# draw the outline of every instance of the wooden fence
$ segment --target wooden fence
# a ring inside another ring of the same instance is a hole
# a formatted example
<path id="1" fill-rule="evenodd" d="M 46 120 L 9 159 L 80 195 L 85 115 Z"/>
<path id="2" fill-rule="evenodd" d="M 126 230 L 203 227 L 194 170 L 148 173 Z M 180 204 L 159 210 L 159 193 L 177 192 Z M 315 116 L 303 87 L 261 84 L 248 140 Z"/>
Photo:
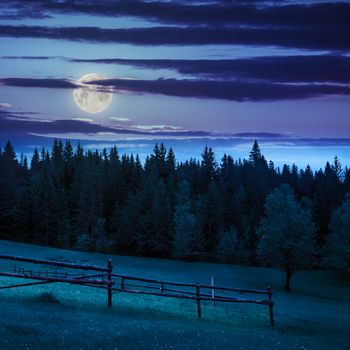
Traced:
<path id="1" fill-rule="evenodd" d="M 274 326 L 274 316 L 273 309 L 274 303 L 272 299 L 273 292 L 269 286 L 266 290 L 255 290 L 224 287 L 194 283 L 181 283 L 169 281 L 165 281 L 118 274 L 113 273 L 112 261 L 108 260 L 106 267 L 74 264 L 70 263 L 5 255 L 0 255 L 0 259 L 10 261 L 14 261 L 13 265 L 0 265 L 0 276 L 36 280 L 36 282 L 24 283 L 4 286 L 0 286 L 0 289 L 5 289 L 53 283 L 65 283 L 103 289 L 107 290 L 107 303 L 108 307 L 112 307 L 112 303 L 113 293 L 121 292 L 126 293 L 192 300 L 196 302 L 198 318 L 202 317 L 202 302 L 208 301 L 214 303 L 242 303 L 264 305 L 268 307 L 271 326 Z M 25 268 L 21 264 L 26 263 L 39 265 L 41 269 Z M 248 295 L 247 299 L 240 296 L 243 294 Z M 255 298 L 249 297 L 255 294 Z"/>

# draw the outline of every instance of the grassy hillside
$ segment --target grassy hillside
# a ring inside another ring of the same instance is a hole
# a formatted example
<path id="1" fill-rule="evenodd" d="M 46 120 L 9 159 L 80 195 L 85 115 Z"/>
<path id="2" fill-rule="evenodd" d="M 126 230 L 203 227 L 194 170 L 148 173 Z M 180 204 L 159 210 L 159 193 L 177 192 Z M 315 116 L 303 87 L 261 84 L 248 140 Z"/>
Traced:
<path id="1" fill-rule="evenodd" d="M 114 294 L 112 310 L 106 309 L 106 291 L 84 287 L 56 284 L 5 290 L 0 290 L 0 349 L 182 349 L 331 349 L 350 350 L 350 287 L 333 274 L 326 272 L 298 272 L 292 280 L 293 293 L 288 294 L 283 291 L 283 274 L 275 269 L 245 267 L 203 263 L 189 263 L 164 260 L 92 254 L 10 242 L 0 240 L 0 253 L 89 264 L 105 265 L 110 256 L 117 273 L 177 281 L 209 283 L 210 277 L 214 275 L 216 284 L 245 288 L 264 288 L 270 284 L 275 292 L 276 328 L 270 328 L 267 307 L 256 305 L 239 305 L 219 304 L 214 308 L 209 304 L 203 306 L 203 319 L 197 320 L 196 306 L 193 301 L 147 297 L 125 294 Z M 0 277 L 0 285 L 12 284 L 14 280 Z M 9 263 L 0 260 L 0 267 Z"/>

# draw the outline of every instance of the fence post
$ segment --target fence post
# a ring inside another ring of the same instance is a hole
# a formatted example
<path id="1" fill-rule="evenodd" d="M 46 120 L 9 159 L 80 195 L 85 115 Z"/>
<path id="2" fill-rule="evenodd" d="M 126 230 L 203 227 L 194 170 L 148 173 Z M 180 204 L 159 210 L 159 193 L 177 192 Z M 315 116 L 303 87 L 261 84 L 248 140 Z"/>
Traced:
<path id="1" fill-rule="evenodd" d="M 274 321 L 273 308 L 272 293 L 271 295 L 272 291 L 272 290 L 270 286 L 268 286 L 267 289 L 269 293 L 268 292 L 269 306 L 270 322 L 271 326 L 274 327 Z"/>
<path id="2" fill-rule="evenodd" d="M 198 283 L 196 286 L 196 292 L 197 306 L 198 318 L 201 318 L 201 312 L 200 295 L 200 286 Z"/>
<path id="3" fill-rule="evenodd" d="M 121 289 L 124 289 L 124 278 L 122 275 L 121 280 Z"/>
<path id="4" fill-rule="evenodd" d="M 112 306 L 112 270 L 113 272 L 112 260 L 110 259 L 109 258 L 107 266 L 108 272 L 107 270 L 108 286 L 108 308 L 111 308 Z"/>
<path id="5" fill-rule="evenodd" d="M 164 293 L 164 282 L 161 282 L 161 289 L 160 287 L 161 293 Z"/>
<path id="6" fill-rule="evenodd" d="M 214 276 L 211 276 L 211 285 L 213 288 L 211 289 L 213 302 L 213 306 L 215 307 L 215 296 L 214 281 Z"/>

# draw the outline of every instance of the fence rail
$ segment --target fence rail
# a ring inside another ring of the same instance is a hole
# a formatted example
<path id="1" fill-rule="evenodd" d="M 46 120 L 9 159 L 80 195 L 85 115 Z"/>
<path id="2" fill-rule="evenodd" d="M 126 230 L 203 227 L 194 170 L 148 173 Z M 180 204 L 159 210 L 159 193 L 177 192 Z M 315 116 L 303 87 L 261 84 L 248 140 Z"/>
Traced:
<path id="1" fill-rule="evenodd" d="M 43 260 L 7 255 L 0 255 L 0 259 L 22 263 L 27 263 L 45 266 L 47 270 L 31 270 L 15 265 L 13 267 L 5 266 L 0 266 L 0 276 L 16 278 L 36 280 L 38 282 L 25 283 L 3 286 L 0 289 L 5 289 L 53 283 L 66 283 L 76 285 L 80 285 L 107 290 L 107 303 L 108 307 L 112 307 L 112 302 L 113 294 L 118 292 L 172 298 L 184 299 L 196 301 L 198 318 L 201 318 L 202 312 L 202 302 L 208 301 L 212 302 L 215 307 L 216 302 L 229 303 L 244 303 L 268 306 L 270 322 L 271 326 L 274 326 L 274 316 L 273 309 L 274 303 L 272 299 L 273 293 L 270 287 L 265 290 L 246 289 L 215 286 L 212 279 L 212 285 L 193 283 L 187 283 L 159 280 L 119 274 L 113 273 L 112 261 L 108 260 L 106 267 L 88 265 L 84 265 L 48 260 Z M 239 294 L 256 295 L 259 299 L 236 297 L 237 292 Z M 76 274 L 66 271 L 59 271 L 58 268 L 70 269 L 77 270 Z M 101 272 L 97 274 L 85 274 L 85 271 L 90 271 Z M 55 271 L 48 271 L 48 267 L 54 267 Z M 267 298 L 261 299 L 264 295 Z"/>
<path id="2" fill-rule="evenodd" d="M 15 261 L 31 263 L 36 264 L 52 266 L 69 268 L 73 269 L 86 270 L 91 270 L 104 272 L 108 272 L 108 267 L 103 267 L 87 265 L 82 265 L 70 263 L 61 262 L 57 261 L 45 260 L 29 258 L 17 256 L 5 255 L 0 255 L 0 259 L 7 260 L 11 260 Z"/>

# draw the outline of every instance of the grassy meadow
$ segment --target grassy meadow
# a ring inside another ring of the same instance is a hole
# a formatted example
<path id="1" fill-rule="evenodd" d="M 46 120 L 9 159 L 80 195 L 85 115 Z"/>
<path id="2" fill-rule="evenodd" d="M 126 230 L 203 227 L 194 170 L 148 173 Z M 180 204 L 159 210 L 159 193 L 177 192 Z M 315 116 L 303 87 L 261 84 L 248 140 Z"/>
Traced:
<path id="1" fill-rule="evenodd" d="M 296 273 L 292 280 L 292 293 L 288 294 L 283 290 L 284 274 L 276 269 L 246 267 L 207 263 L 190 263 L 168 260 L 107 255 L 78 252 L 5 241 L 0 241 L 0 253 L 84 264 L 105 265 L 108 258 L 112 258 L 116 273 L 168 280 L 172 281 L 210 283 L 210 277 L 214 276 L 216 285 L 244 288 L 260 289 L 269 285 L 273 288 L 275 305 L 275 329 L 269 326 L 268 307 L 259 305 L 217 304 L 215 308 L 209 303 L 203 304 L 201 321 L 197 319 L 195 302 L 191 301 L 118 293 L 113 295 L 113 309 L 107 309 L 106 291 L 84 287 L 57 283 L 21 288 L 0 290 L 0 349 L 95 349 L 202 349 L 287 349 L 350 350 L 350 285 L 335 273 L 322 271 L 303 271 Z M 0 276 L 0 286 L 24 281 Z M 0 260 L 0 267 L 13 266 L 13 262 Z"/>

